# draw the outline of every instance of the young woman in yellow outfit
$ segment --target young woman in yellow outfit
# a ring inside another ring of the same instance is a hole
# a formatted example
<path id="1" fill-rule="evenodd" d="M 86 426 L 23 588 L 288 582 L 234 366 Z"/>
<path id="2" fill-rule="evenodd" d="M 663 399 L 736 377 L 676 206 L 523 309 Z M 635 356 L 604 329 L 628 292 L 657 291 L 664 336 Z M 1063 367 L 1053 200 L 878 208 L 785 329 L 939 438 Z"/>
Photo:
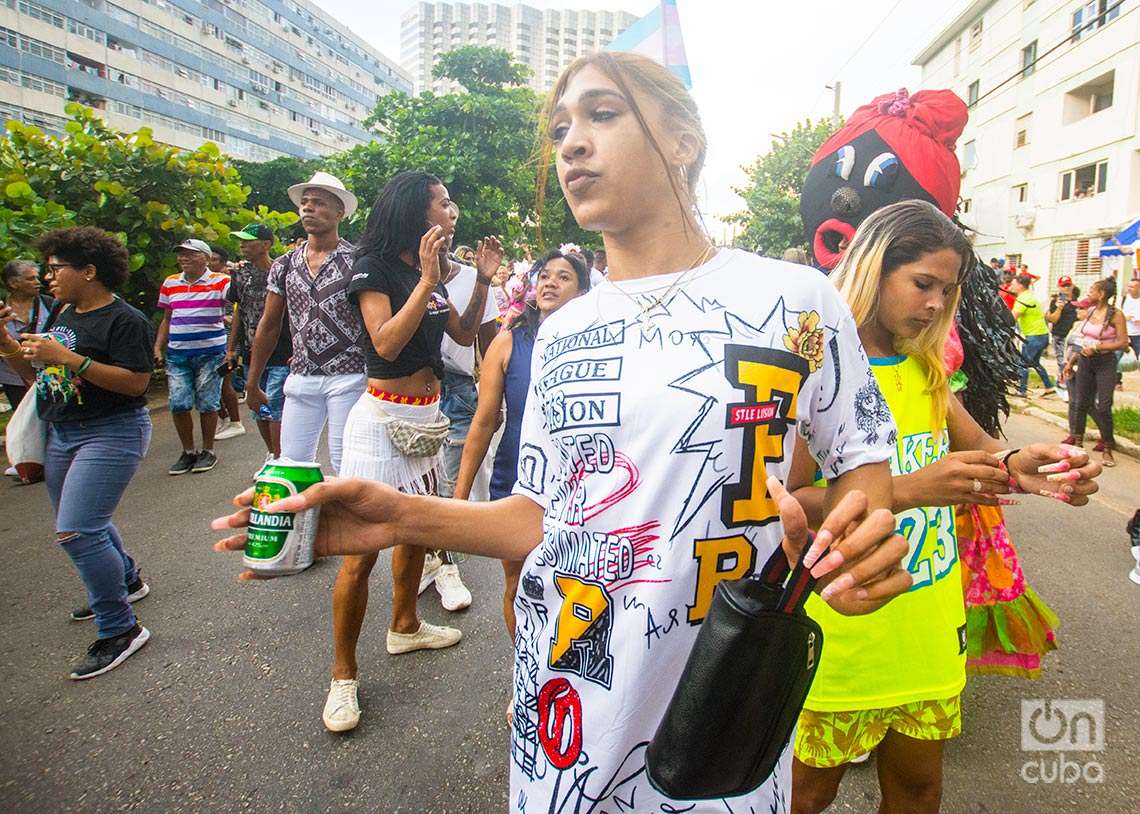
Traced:
<path id="1" fill-rule="evenodd" d="M 875 748 L 882 798 L 880 812 L 936 812 L 940 803 L 942 742 L 961 731 L 960 695 L 965 683 L 966 632 L 961 573 L 958 560 L 954 505 L 999 505 L 1009 491 L 1041 493 L 1072 504 L 1086 503 L 1100 468 L 1075 448 L 1038 444 L 1011 451 L 985 433 L 950 393 L 942 354 L 959 299 L 961 282 L 974 266 L 972 247 L 962 232 L 934 206 L 921 201 L 905 201 L 878 210 L 861 225 L 833 280 L 852 312 L 879 389 L 867 388 L 860 416 L 868 424 L 885 410 L 894 418 L 893 505 L 899 530 L 910 546 L 903 563 L 913 578 L 911 590 L 880 610 L 862 617 L 844 618 L 812 600 L 806 609 L 824 628 L 824 655 L 798 726 L 793 767 L 793 812 L 818 812 L 832 802 L 848 763 Z M 811 516 L 815 505 L 823 505 L 813 462 L 798 449 L 789 486 Z"/>

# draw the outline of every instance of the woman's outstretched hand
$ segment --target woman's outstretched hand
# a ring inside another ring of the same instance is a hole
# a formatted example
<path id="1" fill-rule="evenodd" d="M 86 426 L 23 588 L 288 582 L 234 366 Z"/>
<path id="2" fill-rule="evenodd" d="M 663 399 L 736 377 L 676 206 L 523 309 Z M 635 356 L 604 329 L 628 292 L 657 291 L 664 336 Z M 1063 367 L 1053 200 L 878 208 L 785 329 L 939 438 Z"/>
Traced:
<path id="1" fill-rule="evenodd" d="M 270 504 L 265 510 L 295 512 L 320 506 L 321 511 L 314 544 L 314 557 L 320 557 L 374 553 L 398 544 L 398 529 L 401 512 L 409 498 L 392 487 L 369 480 L 335 478 L 311 486 L 301 493 Z M 233 502 L 237 509 L 234 513 L 214 520 L 210 526 L 216 530 L 243 529 L 248 526 L 253 492 L 252 487 L 235 497 Z M 244 550 L 247 535 L 243 531 L 216 542 L 213 549 L 220 552 Z M 269 578 L 248 570 L 239 575 L 242 580 Z"/>
<path id="2" fill-rule="evenodd" d="M 894 516 L 887 508 L 868 512 L 867 497 L 859 490 L 848 492 L 824 519 L 805 560 L 812 573 L 821 596 L 832 608 L 845 615 L 857 615 L 872 612 L 912 587 L 913 581 L 910 573 L 900 566 L 909 549 L 904 539 L 895 533 L 896 524 Z M 767 480 L 768 489 L 778 507 L 785 536 L 782 545 L 790 563 L 794 564 L 808 541 L 807 518 L 801 506 L 774 476 Z"/>
<path id="3" fill-rule="evenodd" d="M 498 238 L 494 236 L 488 236 L 479 241 L 477 245 L 475 258 L 477 273 L 485 279 L 491 279 L 498 271 L 503 262 L 504 250 Z"/>
<path id="4" fill-rule="evenodd" d="M 1100 464 L 1090 461 L 1087 452 L 1076 446 L 1035 443 L 1026 446 L 1009 456 L 1006 462 L 1009 472 L 1021 490 L 1027 493 L 1045 496 L 1076 506 L 1088 504 L 1090 495 L 1099 490 L 1095 480 L 1103 471 Z"/>

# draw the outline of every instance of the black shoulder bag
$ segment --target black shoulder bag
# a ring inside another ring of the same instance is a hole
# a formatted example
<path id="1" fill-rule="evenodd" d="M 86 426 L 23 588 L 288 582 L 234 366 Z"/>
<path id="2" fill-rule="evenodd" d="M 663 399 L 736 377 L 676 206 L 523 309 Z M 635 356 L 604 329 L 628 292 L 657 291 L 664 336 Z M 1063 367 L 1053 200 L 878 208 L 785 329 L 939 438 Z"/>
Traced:
<path id="1" fill-rule="evenodd" d="M 646 752 L 647 777 L 657 790 L 674 799 L 713 799 L 743 795 L 762 785 L 771 774 L 790 739 L 815 674 L 822 650 L 823 634 L 818 624 L 804 613 L 803 606 L 816 581 L 802 562 L 811 544 L 807 544 L 792 574 L 782 547 L 778 547 L 759 574 L 719 584 L 671 701 Z"/>

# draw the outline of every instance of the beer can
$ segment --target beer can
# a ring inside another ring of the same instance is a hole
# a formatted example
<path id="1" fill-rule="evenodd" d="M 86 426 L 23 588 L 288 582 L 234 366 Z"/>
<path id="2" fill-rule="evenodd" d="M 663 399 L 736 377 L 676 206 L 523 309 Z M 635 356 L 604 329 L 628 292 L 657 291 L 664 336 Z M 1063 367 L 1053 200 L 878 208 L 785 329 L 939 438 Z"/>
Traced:
<path id="1" fill-rule="evenodd" d="M 256 478 L 243 563 L 251 570 L 261 574 L 278 576 L 296 574 L 310 566 L 313 561 L 313 548 L 319 517 L 319 507 L 296 512 L 263 512 L 264 507 L 279 500 L 298 494 L 323 479 L 318 463 L 293 461 L 288 459 L 279 458 L 266 463 Z"/>

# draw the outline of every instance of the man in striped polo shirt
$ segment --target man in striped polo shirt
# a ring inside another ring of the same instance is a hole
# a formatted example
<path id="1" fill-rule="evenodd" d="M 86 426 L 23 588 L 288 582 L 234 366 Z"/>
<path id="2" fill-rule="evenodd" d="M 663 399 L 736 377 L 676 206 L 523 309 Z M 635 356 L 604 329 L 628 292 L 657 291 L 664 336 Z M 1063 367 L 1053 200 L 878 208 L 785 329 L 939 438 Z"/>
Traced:
<path id="1" fill-rule="evenodd" d="M 230 276 L 210 271 L 207 266 L 211 253 L 210 245 L 202 241 L 190 238 L 175 249 L 180 272 L 166 278 L 160 289 L 158 307 L 165 312 L 158 330 L 154 351 L 156 363 L 161 364 L 165 352 L 169 394 L 169 408 L 184 451 L 168 471 L 170 475 L 210 471 L 217 464 L 214 443 L 223 381 L 217 370 L 223 365 L 227 342 L 224 317 L 230 306 L 227 300 L 230 283 Z M 203 445 L 200 450 L 195 445 L 192 411 L 195 407 L 199 413 Z"/>

